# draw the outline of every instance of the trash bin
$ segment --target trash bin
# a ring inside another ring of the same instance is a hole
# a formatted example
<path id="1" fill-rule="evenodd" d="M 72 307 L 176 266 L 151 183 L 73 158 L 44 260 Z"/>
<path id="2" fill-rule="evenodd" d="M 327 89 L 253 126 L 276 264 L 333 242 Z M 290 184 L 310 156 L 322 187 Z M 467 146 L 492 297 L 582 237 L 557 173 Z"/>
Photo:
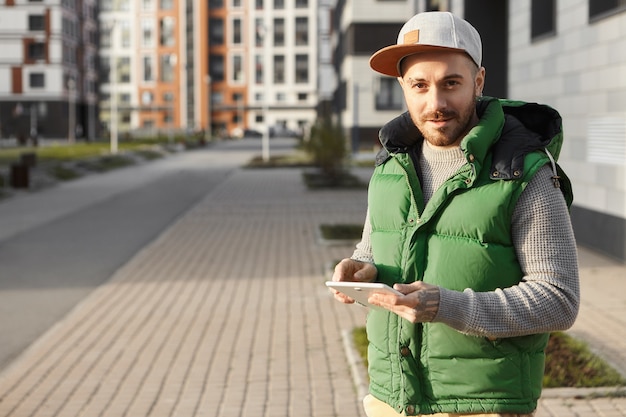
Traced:
<path id="1" fill-rule="evenodd" d="M 16 188 L 29 188 L 29 166 L 22 163 L 18 163 L 16 164 L 12 164 L 10 168 L 10 183 L 11 187 Z"/>

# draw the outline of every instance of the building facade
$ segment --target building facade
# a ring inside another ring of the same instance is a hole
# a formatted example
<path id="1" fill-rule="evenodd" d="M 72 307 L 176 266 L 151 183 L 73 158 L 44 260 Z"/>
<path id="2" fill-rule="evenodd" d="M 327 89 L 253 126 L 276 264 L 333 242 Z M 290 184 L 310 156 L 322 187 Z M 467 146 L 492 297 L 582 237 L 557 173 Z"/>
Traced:
<path id="1" fill-rule="evenodd" d="M 264 130 L 271 127 L 277 131 L 302 129 L 314 120 L 317 101 L 317 0 L 311 0 L 141 0 L 106 0 L 100 2 L 101 41 L 100 64 L 102 81 L 101 119 L 107 128 L 111 125 L 110 114 L 117 113 L 117 129 L 137 133 L 209 131 L 216 137 L 240 136 L 245 129 Z"/>
<path id="2" fill-rule="evenodd" d="M 279 134 L 305 131 L 315 119 L 318 100 L 318 0 L 244 0 L 242 13 L 237 13 L 237 0 L 228 0 L 233 6 L 229 15 L 230 27 L 236 28 L 237 20 L 241 16 L 243 46 L 238 49 L 242 52 L 238 58 L 237 49 L 232 49 L 230 78 L 238 77 L 247 88 L 244 93 L 243 116 L 244 126 L 257 131 L 268 129 Z M 237 71 L 237 59 L 241 58 L 243 71 Z M 215 103 L 215 108 L 220 108 L 220 103 Z M 237 32 L 233 31 L 232 36 L 236 36 Z"/>
<path id="3" fill-rule="evenodd" d="M 98 84 L 97 63 L 97 5 L 95 0 L 6 0 L 0 7 L 0 46 L 3 52 L 0 61 L 0 138 L 15 138 L 21 143 L 46 138 L 74 140 L 78 138 L 94 139 L 97 135 L 97 88 Z"/>
<path id="4" fill-rule="evenodd" d="M 574 188 L 574 203 L 572 217 L 578 242 L 626 262 L 626 5 L 623 1 L 569 0 L 522 0 L 509 2 L 510 35 L 509 46 L 510 59 L 509 94 L 511 98 L 541 102 L 554 106 L 563 116 L 565 137 L 564 144 L 559 160 L 572 180 Z"/>

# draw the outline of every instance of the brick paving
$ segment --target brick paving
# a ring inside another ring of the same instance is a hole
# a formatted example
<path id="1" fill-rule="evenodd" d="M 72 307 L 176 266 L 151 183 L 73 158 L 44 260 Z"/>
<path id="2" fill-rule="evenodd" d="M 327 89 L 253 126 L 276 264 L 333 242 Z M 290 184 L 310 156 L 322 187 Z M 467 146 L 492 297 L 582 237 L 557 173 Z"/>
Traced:
<path id="1" fill-rule="evenodd" d="M 360 402 L 361 387 L 354 382 L 341 335 L 364 322 L 365 310 L 359 307 L 342 305 L 334 301 L 322 283 L 328 277 L 329 265 L 352 252 L 351 245 L 321 245 L 316 231 L 320 223 L 362 223 L 366 206 L 366 191 L 306 191 L 297 168 L 264 170 L 237 170 L 124 266 L 108 282 L 97 289 L 35 343 L 0 375 L 0 417 L 123 417 L 154 416 L 277 417 L 298 416 L 323 417 L 364 416 Z M 612 361 L 624 364 L 623 344 L 626 269 L 590 255 L 593 266 L 584 270 L 584 301 L 579 322 L 572 331 L 589 340 Z M 541 401 L 536 417 L 601 416 L 626 416 L 626 398 L 607 391 L 547 391 Z M 614 270 L 613 278 L 600 278 L 605 270 Z M 598 289 L 598 283 L 615 286 L 609 291 Z"/>

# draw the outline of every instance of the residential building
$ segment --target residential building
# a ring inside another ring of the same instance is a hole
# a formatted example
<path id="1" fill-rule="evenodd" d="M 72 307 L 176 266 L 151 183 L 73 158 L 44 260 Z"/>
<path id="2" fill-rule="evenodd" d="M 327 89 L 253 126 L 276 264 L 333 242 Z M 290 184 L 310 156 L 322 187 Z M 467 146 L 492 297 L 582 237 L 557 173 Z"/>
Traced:
<path id="1" fill-rule="evenodd" d="M 74 140 L 78 138 L 94 139 L 97 134 L 97 2 L 93 0 L 6 0 L 0 7 L 0 47 L 3 51 L 0 60 L 0 138 L 15 138 L 22 142 L 32 139 L 49 138 Z"/>
<path id="2" fill-rule="evenodd" d="M 111 109 L 116 115 L 119 131 L 145 132 L 210 130 L 213 135 L 220 137 L 238 136 L 245 129 L 264 130 L 268 127 L 295 130 L 309 125 L 314 120 L 317 101 L 317 0 L 211 0 L 204 2 L 197 0 L 108 0 L 100 2 L 102 91 L 101 114 L 103 122 L 109 124 Z M 114 101 L 110 100 L 112 90 Z"/>
<path id="3" fill-rule="evenodd" d="M 565 134 L 564 144 L 559 160 L 573 182 L 574 202 L 571 213 L 578 242 L 615 258 L 626 261 L 626 2 L 617 0 L 526 0 L 522 1 L 509 1 L 509 54 L 510 58 L 509 93 L 510 98 L 546 103 L 556 108 L 562 114 Z"/>
<path id="4" fill-rule="evenodd" d="M 230 132 L 240 124 L 232 121 L 243 121 L 243 127 L 261 131 L 267 129 L 297 131 L 305 131 L 315 119 L 318 100 L 318 0 L 228 0 L 225 27 L 231 30 L 226 36 L 227 54 L 223 59 L 227 62 L 223 84 L 212 85 L 213 115 L 218 119 L 220 111 L 231 111 L 231 117 L 217 120 L 213 127 Z M 213 60 L 220 55 L 219 45 L 213 45 L 209 61 L 212 68 L 220 67 Z M 211 80 L 216 79 L 212 69 Z"/>

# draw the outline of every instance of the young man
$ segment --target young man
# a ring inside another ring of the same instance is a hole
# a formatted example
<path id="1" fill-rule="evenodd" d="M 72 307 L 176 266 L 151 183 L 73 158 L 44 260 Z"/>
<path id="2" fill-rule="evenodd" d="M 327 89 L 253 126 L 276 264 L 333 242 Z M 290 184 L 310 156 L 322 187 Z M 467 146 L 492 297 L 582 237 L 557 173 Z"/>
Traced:
<path id="1" fill-rule="evenodd" d="M 335 269 L 333 281 L 379 281 L 395 286 L 404 296 L 372 295 L 369 301 L 385 309 L 371 309 L 367 320 L 370 393 L 363 401 L 368 417 L 428 415 L 454 416 L 477 415 L 500 416 L 533 416 L 541 390 L 548 332 L 570 328 L 580 307 L 576 247 L 568 211 L 572 199 L 570 183 L 555 162 L 562 142 L 561 118 L 555 110 L 543 105 L 482 97 L 486 70 L 481 66 L 482 48 L 479 33 L 467 22 L 447 12 L 429 12 L 416 15 L 402 27 L 396 44 L 377 51 L 369 62 L 375 71 L 398 78 L 409 110 L 380 129 L 382 148 L 370 183 L 368 211 L 362 239 L 351 258 L 342 260 Z M 335 297 L 346 304 L 354 301 L 337 291 Z"/>

